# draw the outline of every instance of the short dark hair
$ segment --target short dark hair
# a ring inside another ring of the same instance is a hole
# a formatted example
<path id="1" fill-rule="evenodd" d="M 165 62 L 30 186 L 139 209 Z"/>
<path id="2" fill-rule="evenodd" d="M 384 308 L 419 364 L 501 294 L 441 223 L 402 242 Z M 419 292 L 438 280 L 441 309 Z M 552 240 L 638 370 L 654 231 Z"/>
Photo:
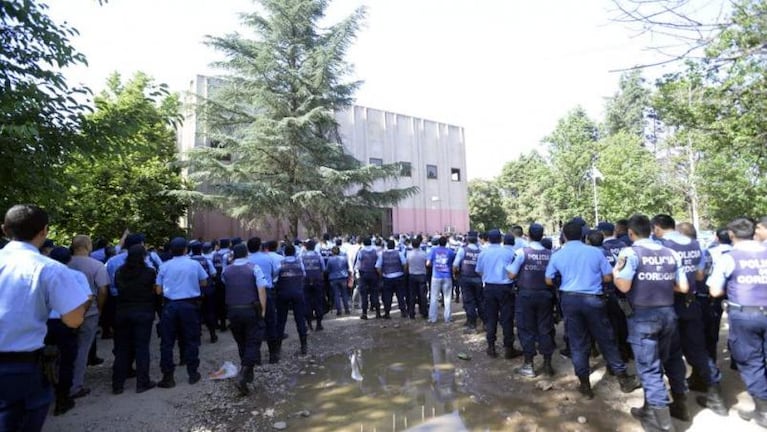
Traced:
<path id="1" fill-rule="evenodd" d="M 295 246 L 289 243 L 287 243 L 284 248 L 284 255 L 287 256 L 294 256 L 296 251 Z"/>
<path id="2" fill-rule="evenodd" d="M 636 214 L 629 219 L 627 223 L 627 227 L 632 231 L 640 238 L 649 238 L 652 231 L 653 222 L 645 215 L 640 214 Z"/>
<path id="3" fill-rule="evenodd" d="M 8 210 L 5 215 L 3 228 L 7 236 L 12 240 L 24 241 L 27 242 L 32 240 L 41 232 L 42 232 L 49 223 L 49 215 L 41 208 L 31 204 L 23 204 L 19 205 L 15 205 Z"/>
<path id="4" fill-rule="evenodd" d="M 190 249 L 193 255 L 201 255 L 202 253 L 203 247 L 202 243 L 196 242 L 195 242 L 191 244 Z"/>
<path id="5" fill-rule="evenodd" d="M 439 246 L 443 246 L 443 247 L 447 245 L 447 237 L 443 236 L 440 236 L 438 242 Z"/>
<path id="6" fill-rule="evenodd" d="M 522 237 L 524 234 L 523 228 L 519 225 L 514 225 L 511 230 L 514 236 L 517 237 Z"/>
<path id="7" fill-rule="evenodd" d="M 720 244 L 732 244 L 731 240 L 729 236 L 729 232 L 727 228 L 720 228 L 716 231 L 716 235 L 717 239 Z"/>
<path id="8" fill-rule="evenodd" d="M 580 224 L 573 222 L 568 222 L 563 226 L 562 231 L 564 236 L 567 241 L 576 241 L 581 240 L 582 236 L 582 227 Z"/>
<path id="9" fill-rule="evenodd" d="M 248 256 L 248 248 L 245 244 L 241 243 L 236 244 L 232 249 L 233 253 L 233 257 L 236 259 L 244 258 Z"/>
<path id="10" fill-rule="evenodd" d="M 421 243 L 421 239 L 420 236 L 419 236 L 412 240 L 412 246 L 415 250 L 416 249 L 420 248 Z"/>
<path id="11" fill-rule="evenodd" d="M 735 238 L 742 240 L 750 240 L 753 238 L 755 230 L 755 224 L 750 218 L 741 217 L 733 220 L 727 225 L 727 229 L 732 232 Z"/>
<path id="12" fill-rule="evenodd" d="M 676 225 L 675 221 L 672 216 L 665 214 L 658 214 L 652 218 L 651 222 L 652 226 L 657 226 L 664 230 L 676 229 Z"/>
<path id="13" fill-rule="evenodd" d="M 697 239 L 697 231 L 692 223 L 686 222 L 681 223 L 677 224 L 676 228 L 678 232 L 692 239 Z"/>
<path id="14" fill-rule="evenodd" d="M 184 255 L 186 251 L 186 247 L 178 247 L 176 248 L 170 248 L 170 253 L 171 251 L 172 256 L 176 257 Z"/>
<path id="15" fill-rule="evenodd" d="M 262 242 L 260 238 L 261 237 L 251 237 L 247 242 L 247 248 L 250 253 L 255 253 L 260 251 Z"/>
<path id="16" fill-rule="evenodd" d="M 372 241 L 371 238 L 366 236 L 362 241 L 362 244 L 365 246 L 370 246 L 372 245 Z"/>
<path id="17" fill-rule="evenodd" d="M 535 241 L 540 242 L 544 236 L 544 232 L 542 231 L 534 232 L 536 231 L 528 231 L 528 235 L 531 241 Z"/>
<path id="18" fill-rule="evenodd" d="M 386 241 L 386 248 L 391 250 L 395 248 L 395 241 L 390 239 Z"/>
<path id="19" fill-rule="evenodd" d="M 599 247 L 603 245 L 604 237 L 603 233 L 601 231 L 593 230 L 588 233 L 587 237 L 586 237 L 588 242 L 591 246 L 595 246 Z"/>
<path id="20" fill-rule="evenodd" d="M 267 251 L 273 252 L 277 250 L 279 246 L 278 242 L 275 240 L 270 240 L 265 243 L 265 247 Z"/>
<path id="21" fill-rule="evenodd" d="M 333 246 L 331 249 L 331 253 L 334 255 L 339 255 L 340 253 L 340 248 L 337 246 Z"/>

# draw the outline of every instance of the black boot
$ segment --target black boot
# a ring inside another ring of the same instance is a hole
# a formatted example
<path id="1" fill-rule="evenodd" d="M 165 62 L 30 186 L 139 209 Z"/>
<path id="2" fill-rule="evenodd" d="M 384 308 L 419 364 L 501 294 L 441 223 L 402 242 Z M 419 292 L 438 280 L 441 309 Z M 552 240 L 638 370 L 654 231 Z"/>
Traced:
<path id="1" fill-rule="evenodd" d="M 498 356 L 496 349 L 494 345 L 490 345 L 489 347 L 488 345 L 486 352 L 489 357 L 493 358 L 497 358 Z"/>
<path id="2" fill-rule="evenodd" d="M 670 415 L 675 418 L 682 421 L 687 422 L 692 421 L 686 404 L 687 399 L 685 394 L 679 393 L 672 393 L 673 400 L 669 406 Z"/>
<path id="3" fill-rule="evenodd" d="M 543 369 L 543 373 L 549 377 L 553 377 L 555 374 L 555 372 L 552 366 L 551 357 L 547 357 L 549 358 L 544 358 Z"/>
<path id="4" fill-rule="evenodd" d="M 624 393 L 630 393 L 637 389 L 641 387 L 641 384 L 636 376 L 630 375 L 625 372 L 617 375 L 619 382 L 621 391 Z"/>
<path id="5" fill-rule="evenodd" d="M 645 431 L 653 431 L 672 432 L 675 430 L 671 419 L 670 411 L 668 407 L 658 408 L 650 407 L 646 404 L 640 408 L 631 408 L 631 415 L 636 418 L 641 422 L 642 426 Z"/>
<path id="6" fill-rule="evenodd" d="M 767 400 L 762 399 L 754 398 L 755 409 L 752 411 L 738 411 L 739 416 L 743 419 L 747 421 L 754 420 L 756 424 L 764 428 L 767 428 Z"/>
<path id="7" fill-rule="evenodd" d="M 301 355 L 307 355 L 308 351 L 307 338 L 306 334 L 302 336 L 300 336 L 300 351 Z"/>
<path id="8" fill-rule="evenodd" d="M 157 385 L 158 387 L 163 388 L 171 388 L 175 387 L 175 382 L 174 377 L 172 373 L 166 373 L 168 374 L 163 374 L 163 378 L 162 379 Z"/>
<path id="9" fill-rule="evenodd" d="M 721 388 L 719 384 L 715 384 L 708 387 L 708 390 L 705 396 L 698 396 L 696 400 L 700 406 L 709 409 L 718 415 L 723 416 L 728 416 L 728 410 L 724 402 L 723 397 L 721 392 Z"/>
<path id="10" fill-rule="evenodd" d="M 701 392 L 707 392 L 708 388 L 707 383 L 702 377 L 698 371 L 698 370 L 693 368 L 692 372 L 690 376 L 687 380 L 687 384 L 690 391 Z"/>
<path id="11" fill-rule="evenodd" d="M 210 341 L 211 343 L 215 343 L 218 341 L 218 337 L 215 330 L 215 327 L 211 326 L 210 328 L 209 326 Z"/>
<path id="12" fill-rule="evenodd" d="M 243 367 L 240 371 L 235 382 L 235 386 L 238 391 L 240 396 L 247 396 L 250 392 L 249 387 L 248 389 L 247 370 L 250 368 Z"/>
<path id="13" fill-rule="evenodd" d="M 67 395 L 57 395 L 56 400 L 54 411 L 54 416 L 58 416 L 64 414 L 70 410 L 75 407 L 75 400 Z"/>
<path id="14" fill-rule="evenodd" d="M 588 375 L 583 377 L 578 377 L 580 382 L 579 388 L 579 392 L 588 400 L 592 400 L 594 398 L 594 394 L 591 388 L 590 381 Z"/>
<path id="15" fill-rule="evenodd" d="M 324 328 L 320 319 L 318 319 L 317 322 L 316 327 L 316 331 L 320 331 L 324 330 Z"/>
<path id="16" fill-rule="evenodd" d="M 523 351 L 516 350 L 513 346 L 511 347 L 505 347 L 504 350 L 504 355 L 505 359 L 513 359 L 515 358 L 523 355 Z"/>
<path id="17" fill-rule="evenodd" d="M 280 358 L 281 341 L 269 341 L 267 343 L 269 351 L 269 364 L 276 364 L 279 362 Z"/>

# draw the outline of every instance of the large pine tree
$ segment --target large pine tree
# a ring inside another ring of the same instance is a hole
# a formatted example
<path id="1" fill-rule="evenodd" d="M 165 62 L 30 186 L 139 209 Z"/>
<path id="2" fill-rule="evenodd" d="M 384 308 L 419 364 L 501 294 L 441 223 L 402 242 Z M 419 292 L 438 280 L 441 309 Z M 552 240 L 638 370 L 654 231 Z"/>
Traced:
<path id="1" fill-rule="evenodd" d="M 345 54 L 353 41 L 366 12 L 361 7 L 345 20 L 326 28 L 320 26 L 329 2 L 325 0 L 259 0 L 259 11 L 243 15 L 243 24 L 256 35 L 252 39 L 238 33 L 209 38 L 208 43 L 225 54 L 227 59 L 215 65 L 226 72 L 212 89 L 208 99 L 199 107 L 212 146 L 193 150 L 189 156 L 190 177 L 204 186 L 197 196 L 215 205 L 231 216 L 254 225 L 273 219 L 285 221 L 290 235 L 297 236 L 300 224 L 317 233 L 331 226 L 337 230 L 357 230 L 369 225 L 382 206 L 389 206 L 416 192 L 416 187 L 375 192 L 373 187 L 377 182 L 398 176 L 399 168 L 396 164 L 380 166 L 364 165 L 345 151 L 333 113 L 349 107 L 360 82 L 349 81 L 350 66 L 345 60 Z"/>

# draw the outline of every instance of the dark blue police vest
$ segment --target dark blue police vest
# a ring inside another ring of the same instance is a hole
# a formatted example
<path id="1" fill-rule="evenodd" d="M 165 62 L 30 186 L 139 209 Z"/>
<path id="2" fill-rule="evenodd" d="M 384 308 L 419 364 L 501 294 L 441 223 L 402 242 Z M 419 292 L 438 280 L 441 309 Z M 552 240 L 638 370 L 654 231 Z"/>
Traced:
<path id="1" fill-rule="evenodd" d="M 306 279 L 312 281 L 323 280 L 323 274 L 321 264 L 322 257 L 314 251 L 310 251 L 303 254 L 301 258 L 303 262 L 306 274 Z"/>
<path id="2" fill-rule="evenodd" d="M 396 250 L 386 250 L 382 252 L 382 275 L 388 275 L 396 273 L 404 273 L 404 268 L 401 262 L 401 258 L 400 253 Z"/>
<path id="3" fill-rule="evenodd" d="M 303 291 L 304 275 L 302 270 L 301 263 L 298 259 L 284 259 L 281 263 L 279 271 L 279 279 L 277 283 L 277 288 L 282 291 L 289 291 L 293 292 L 298 291 Z"/>
<path id="4" fill-rule="evenodd" d="M 728 299 L 734 303 L 746 306 L 762 306 L 767 307 L 767 247 L 759 251 L 750 251 L 734 249 L 729 253 L 735 263 L 735 267 L 727 282 L 727 293 Z"/>
<path id="5" fill-rule="evenodd" d="M 377 252 L 372 249 L 368 250 L 363 248 L 359 253 L 359 267 L 360 273 L 375 273 L 376 271 L 375 265 L 377 260 Z"/>
<path id="6" fill-rule="evenodd" d="M 620 240 L 616 239 L 610 239 L 604 241 L 602 246 L 604 250 L 608 252 L 605 256 L 612 267 L 614 267 L 618 256 L 621 250 L 628 246 Z"/>
<path id="7" fill-rule="evenodd" d="M 525 258 L 525 262 L 521 268 L 517 279 L 517 283 L 520 288 L 548 290 L 545 280 L 545 272 L 551 257 L 551 251 L 546 249 L 541 250 L 525 247 L 523 250 Z"/>
<path id="8" fill-rule="evenodd" d="M 632 306 L 643 307 L 653 307 L 670 306 L 674 304 L 674 288 L 676 281 L 676 269 L 675 252 L 667 248 L 655 250 L 636 245 L 632 247 L 638 259 L 638 264 L 634 278 L 632 282 L 632 287 L 628 294 L 628 298 Z"/>
<path id="9" fill-rule="evenodd" d="M 230 265 L 223 271 L 222 278 L 226 280 L 225 301 L 227 305 L 244 305 L 254 303 L 258 301 L 256 281 L 254 273 L 254 264 L 250 263 L 240 265 Z"/>
<path id="10" fill-rule="evenodd" d="M 476 266 L 479 255 L 481 251 L 477 245 L 473 244 L 472 245 L 468 245 L 463 248 L 464 252 L 463 259 L 461 263 L 461 277 L 469 277 L 478 278 L 481 276 L 476 273 Z"/>
<path id="11" fill-rule="evenodd" d="M 687 278 L 691 294 L 696 292 L 696 272 L 703 258 L 699 243 L 695 240 L 691 240 L 689 244 L 680 244 L 672 240 L 662 239 L 661 240 L 662 245 L 674 251 L 680 258 L 684 272 Z"/>

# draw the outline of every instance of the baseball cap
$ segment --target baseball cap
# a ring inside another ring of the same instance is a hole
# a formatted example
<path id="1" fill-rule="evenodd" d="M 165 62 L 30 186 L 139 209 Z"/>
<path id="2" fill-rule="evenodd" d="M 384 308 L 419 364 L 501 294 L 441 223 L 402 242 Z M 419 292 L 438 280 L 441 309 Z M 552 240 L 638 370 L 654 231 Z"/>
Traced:
<path id="1" fill-rule="evenodd" d="M 181 237 L 177 237 L 173 239 L 172 239 L 170 243 L 170 248 L 173 249 L 179 249 L 186 248 L 187 246 L 187 242 L 185 238 Z"/>
<path id="2" fill-rule="evenodd" d="M 490 230 L 487 234 L 488 238 L 491 242 L 500 242 L 502 238 L 502 236 L 501 232 L 497 229 L 492 229 L 494 230 Z"/>
<path id="3" fill-rule="evenodd" d="M 536 223 L 532 223 L 529 227 L 528 231 L 529 235 L 534 236 L 543 235 L 544 231 L 544 227 L 540 224 Z"/>
<path id="4" fill-rule="evenodd" d="M 129 234 L 125 239 L 123 247 L 124 249 L 128 249 L 132 246 L 143 243 L 145 242 L 145 238 L 142 234 L 138 233 L 133 233 L 135 234 Z"/>
<path id="5" fill-rule="evenodd" d="M 599 222 L 596 228 L 599 231 L 603 231 L 612 232 L 616 229 L 615 228 L 614 224 L 607 222 Z"/>

